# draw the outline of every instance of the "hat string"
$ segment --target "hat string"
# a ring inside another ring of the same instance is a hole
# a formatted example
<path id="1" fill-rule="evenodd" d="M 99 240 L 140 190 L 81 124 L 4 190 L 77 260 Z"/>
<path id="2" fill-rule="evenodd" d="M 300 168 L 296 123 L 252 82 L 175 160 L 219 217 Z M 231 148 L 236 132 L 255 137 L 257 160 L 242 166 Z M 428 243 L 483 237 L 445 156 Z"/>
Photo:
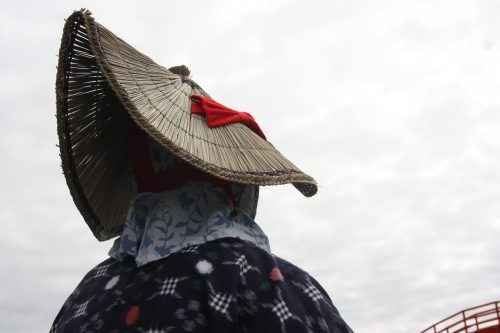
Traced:
<path id="1" fill-rule="evenodd" d="M 188 181 L 199 181 L 208 182 L 218 186 L 225 192 L 235 207 L 237 206 L 236 201 L 229 182 L 206 173 L 185 162 L 171 166 L 164 170 L 157 172 L 154 169 L 151 158 L 147 134 L 139 128 L 135 124 L 131 124 L 127 131 L 127 141 L 129 158 L 137 184 L 139 193 L 146 192 L 152 192 L 156 193 L 177 188 L 181 186 Z"/>

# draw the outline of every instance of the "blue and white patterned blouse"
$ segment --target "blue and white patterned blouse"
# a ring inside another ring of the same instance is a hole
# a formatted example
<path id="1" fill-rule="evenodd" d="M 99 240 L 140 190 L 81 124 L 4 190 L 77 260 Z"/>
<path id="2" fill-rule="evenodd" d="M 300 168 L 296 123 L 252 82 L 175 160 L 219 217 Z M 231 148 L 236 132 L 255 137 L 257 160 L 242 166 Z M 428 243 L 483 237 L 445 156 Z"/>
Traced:
<path id="1" fill-rule="evenodd" d="M 254 220 L 256 212 L 258 197 L 258 186 L 230 183 L 237 203 L 236 208 L 224 191 L 219 187 L 211 183 L 190 181 L 179 188 L 158 193 L 139 193 L 131 202 L 121 236 L 114 243 L 108 255 L 121 261 L 128 255 L 135 257 L 136 265 L 141 266 L 185 249 L 191 246 L 226 237 L 238 238 L 250 242 L 270 253 L 268 238 Z M 150 141 L 151 155 L 154 167 L 157 171 L 179 162 L 179 160 L 153 141 Z"/>

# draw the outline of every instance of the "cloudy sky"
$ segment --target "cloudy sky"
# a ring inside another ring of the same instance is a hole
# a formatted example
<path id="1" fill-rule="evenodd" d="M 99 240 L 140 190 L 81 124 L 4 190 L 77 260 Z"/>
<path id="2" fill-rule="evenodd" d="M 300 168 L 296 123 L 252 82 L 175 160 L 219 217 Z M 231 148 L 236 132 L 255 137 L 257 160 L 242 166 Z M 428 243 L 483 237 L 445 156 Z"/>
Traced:
<path id="1" fill-rule="evenodd" d="M 274 252 L 310 272 L 326 288 L 344 318 L 357 333 L 417 332 L 460 309 L 500 299 L 500 22 L 500 2 L 493 0 L 421 0 L 229 1 L 1 1 L 0 22 L 0 109 L 0 256 L 0 331 L 18 333 L 47 332 L 62 303 L 87 271 L 106 257 L 110 242 L 97 243 L 73 204 L 59 165 L 55 116 L 55 83 L 57 55 L 65 17 L 81 7 L 90 8 L 96 20 L 165 67 L 188 64 L 194 77 L 218 102 L 252 113 L 274 145 L 321 184 L 317 196 L 306 200 L 291 185 L 262 189 L 257 220 L 268 234 Z"/>

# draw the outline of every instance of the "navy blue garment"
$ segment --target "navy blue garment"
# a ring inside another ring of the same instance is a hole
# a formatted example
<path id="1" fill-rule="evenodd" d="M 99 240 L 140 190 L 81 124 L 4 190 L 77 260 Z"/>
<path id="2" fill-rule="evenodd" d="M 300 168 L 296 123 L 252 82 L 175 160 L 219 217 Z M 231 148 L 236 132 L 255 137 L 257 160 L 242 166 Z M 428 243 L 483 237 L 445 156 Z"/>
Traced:
<path id="1" fill-rule="evenodd" d="M 55 333 L 96 332 L 146 332 L 150 333 L 201 332 L 225 333 L 234 332 L 281 332 L 298 333 L 337 332 L 348 333 L 353 332 L 346 324 L 322 287 L 306 272 L 284 260 L 272 255 L 252 244 L 235 238 L 224 238 L 198 245 L 194 245 L 162 259 L 138 267 L 131 256 L 122 262 L 109 258 L 90 271 L 67 300 L 54 321 L 51 331 Z"/>

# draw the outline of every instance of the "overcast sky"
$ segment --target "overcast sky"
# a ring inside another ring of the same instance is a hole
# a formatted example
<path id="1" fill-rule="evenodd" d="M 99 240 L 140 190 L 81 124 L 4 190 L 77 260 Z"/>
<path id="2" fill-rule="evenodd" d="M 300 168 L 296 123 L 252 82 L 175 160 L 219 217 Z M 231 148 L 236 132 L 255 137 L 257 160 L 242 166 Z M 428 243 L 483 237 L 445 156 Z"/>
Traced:
<path id="1" fill-rule="evenodd" d="M 18 333 L 47 332 L 62 303 L 88 270 L 106 257 L 111 242 L 99 243 L 93 237 L 73 203 L 60 168 L 56 131 L 55 84 L 57 56 L 64 20 L 74 9 L 89 8 L 97 21 L 163 66 L 188 64 L 194 77 L 218 102 L 253 114 L 271 142 L 296 164 L 317 179 L 320 186 L 317 196 L 306 200 L 291 185 L 262 188 L 257 221 L 269 236 L 273 252 L 308 271 L 325 287 L 344 318 L 357 333 L 417 332 L 460 309 L 500 299 L 500 1 L 491 0 L 436 0 L 214 1 L 1 1 L 0 22 L 0 189 L 0 331 Z"/>

